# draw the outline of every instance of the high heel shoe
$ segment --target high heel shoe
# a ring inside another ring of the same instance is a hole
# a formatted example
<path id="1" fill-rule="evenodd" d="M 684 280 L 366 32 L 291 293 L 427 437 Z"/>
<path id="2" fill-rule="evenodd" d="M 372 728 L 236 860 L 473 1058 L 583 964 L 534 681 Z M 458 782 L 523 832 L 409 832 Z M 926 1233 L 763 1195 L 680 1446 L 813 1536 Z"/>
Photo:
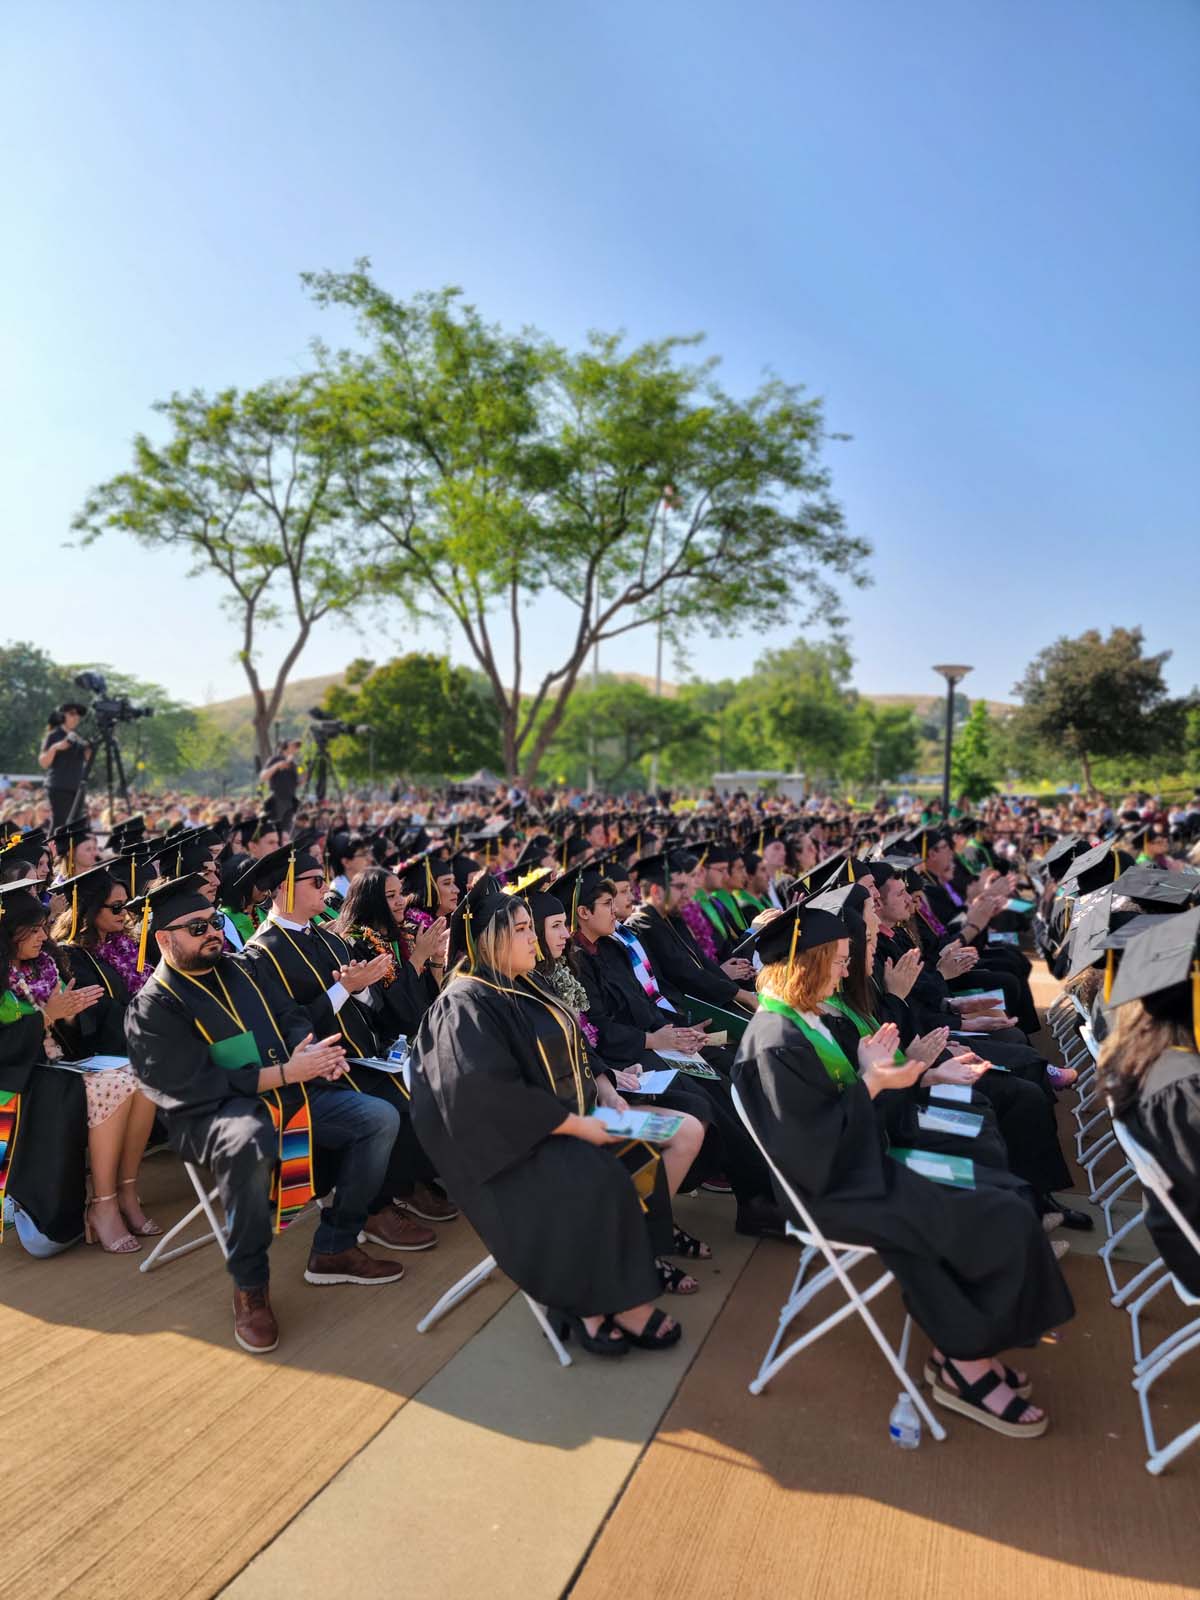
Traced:
<path id="1" fill-rule="evenodd" d="M 625 1332 L 618 1327 L 611 1316 L 606 1316 L 594 1336 L 588 1332 L 582 1318 L 573 1314 L 559 1311 L 551 1313 L 551 1319 L 560 1340 L 567 1342 L 572 1332 L 576 1334 L 583 1349 L 598 1356 L 611 1357 L 623 1356 L 628 1353 L 630 1346 Z M 622 1335 L 618 1340 L 610 1336 L 615 1331 Z"/>
<path id="2" fill-rule="evenodd" d="M 125 1214 L 118 1197 L 118 1204 L 127 1227 L 131 1235 L 142 1237 L 156 1237 L 161 1235 L 164 1231 L 162 1227 L 151 1219 L 146 1218 L 141 1225 L 134 1224 Z M 118 1192 L 121 1187 L 136 1185 L 136 1177 L 126 1180 L 120 1180 L 118 1184 Z M 135 1194 L 135 1200 L 140 1208 L 141 1203 L 140 1197 Z"/>
<path id="3" fill-rule="evenodd" d="M 112 1244 L 106 1244 L 99 1237 L 94 1228 L 90 1214 L 92 1206 L 105 1201 L 118 1199 L 116 1193 L 106 1196 L 94 1196 L 88 1199 L 85 1209 L 84 1220 L 84 1240 L 87 1245 L 100 1243 L 103 1250 L 109 1253 L 127 1254 L 139 1251 L 141 1246 L 133 1236 L 127 1232 Z"/>

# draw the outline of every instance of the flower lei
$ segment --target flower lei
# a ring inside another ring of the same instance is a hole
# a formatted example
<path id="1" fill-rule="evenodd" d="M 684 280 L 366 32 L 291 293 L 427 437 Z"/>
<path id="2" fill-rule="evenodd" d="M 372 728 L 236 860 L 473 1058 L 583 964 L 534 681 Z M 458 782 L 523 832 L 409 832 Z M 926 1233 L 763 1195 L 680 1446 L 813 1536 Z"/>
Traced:
<path id="1" fill-rule="evenodd" d="M 152 975 L 153 968 L 149 963 L 140 973 L 137 969 L 138 944 L 130 934 L 123 931 L 107 935 L 98 945 L 95 953 L 117 971 L 125 984 L 131 997 L 136 994 Z"/>
<path id="2" fill-rule="evenodd" d="M 588 996 L 585 988 L 564 959 L 560 958 L 551 968 L 549 974 L 550 985 L 567 1006 L 575 1012 L 585 1038 L 592 1049 L 598 1048 L 598 1031 L 587 1017 Z"/>
<path id="3" fill-rule="evenodd" d="M 390 964 L 388 971 L 383 978 L 381 986 L 386 989 L 395 981 L 398 971 L 395 955 L 389 943 L 374 929 L 360 925 L 356 925 L 349 930 L 351 942 L 360 941 L 367 943 L 376 954 L 387 956 Z"/>
<path id="4" fill-rule="evenodd" d="M 50 952 L 44 950 L 29 969 L 15 962 L 10 965 L 8 976 L 8 988 L 15 1000 L 41 1011 L 46 1001 L 62 986 L 58 968 Z M 62 1050 L 48 1027 L 43 1040 L 46 1059 L 52 1061 L 61 1058 Z"/>
<path id="5" fill-rule="evenodd" d="M 711 925 L 700 906 L 694 901 L 689 901 L 682 909 L 683 918 L 693 936 L 703 955 L 715 963 L 718 955 Z"/>

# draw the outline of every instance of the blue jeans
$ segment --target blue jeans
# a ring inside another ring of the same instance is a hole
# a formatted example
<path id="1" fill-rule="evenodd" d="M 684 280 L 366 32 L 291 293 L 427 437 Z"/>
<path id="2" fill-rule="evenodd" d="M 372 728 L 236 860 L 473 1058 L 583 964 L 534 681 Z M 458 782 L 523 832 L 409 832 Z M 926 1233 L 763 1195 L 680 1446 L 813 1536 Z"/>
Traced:
<path id="1" fill-rule="evenodd" d="M 172 1143 L 182 1156 L 211 1170 L 226 1216 L 228 1251 L 227 1268 L 239 1290 L 262 1287 L 269 1281 L 268 1253 L 272 1238 L 271 1178 L 278 1152 L 278 1140 L 265 1105 L 254 1097 L 232 1097 L 210 1118 L 185 1121 L 172 1130 Z M 313 1240 L 314 1253 L 335 1254 L 355 1246 L 372 1201 L 379 1191 L 400 1126 L 400 1114 L 387 1103 L 347 1089 L 337 1089 L 318 1080 L 308 1085 L 313 1145 L 339 1151 L 334 1204 L 324 1210 Z"/>

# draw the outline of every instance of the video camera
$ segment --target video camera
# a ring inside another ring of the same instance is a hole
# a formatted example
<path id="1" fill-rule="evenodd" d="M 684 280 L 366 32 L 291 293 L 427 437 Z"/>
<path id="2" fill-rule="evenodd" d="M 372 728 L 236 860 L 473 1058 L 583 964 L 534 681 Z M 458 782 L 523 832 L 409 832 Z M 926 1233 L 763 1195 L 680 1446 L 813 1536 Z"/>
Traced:
<path id="1" fill-rule="evenodd" d="M 94 670 L 87 670 L 76 675 L 74 679 L 75 685 L 95 695 L 91 709 L 101 727 L 111 729 L 117 722 L 132 722 L 138 719 L 154 715 L 154 708 L 147 706 L 135 706 L 127 696 L 109 697 L 106 680 L 102 674 Z"/>
<path id="2" fill-rule="evenodd" d="M 320 708 L 310 708 L 307 713 L 310 719 L 310 732 L 318 745 L 324 745 L 334 738 L 342 736 L 364 736 L 372 732 L 370 724 L 353 725 L 337 718 L 327 717 Z"/>

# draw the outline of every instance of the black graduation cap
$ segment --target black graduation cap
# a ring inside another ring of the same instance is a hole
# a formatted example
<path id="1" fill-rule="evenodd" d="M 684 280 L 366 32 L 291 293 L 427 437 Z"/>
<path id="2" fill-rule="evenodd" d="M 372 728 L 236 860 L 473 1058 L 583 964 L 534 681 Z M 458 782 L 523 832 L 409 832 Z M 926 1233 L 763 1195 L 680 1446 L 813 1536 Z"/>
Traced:
<path id="1" fill-rule="evenodd" d="M 111 863 L 102 863 L 56 884 L 56 892 L 69 897 L 72 917 L 69 939 L 74 941 L 81 909 L 90 910 L 102 904 L 116 881 L 110 870 Z"/>
<path id="2" fill-rule="evenodd" d="M 453 865 L 451 861 L 441 859 L 441 846 L 430 846 L 396 868 L 405 892 L 418 897 L 424 909 L 432 911 L 437 903 L 436 879 L 453 875 Z"/>
<path id="3" fill-rule="evenodd" d="M 1115 1006 L 1139 999 L 1149 1002 L 1159 996 L 1180 1018 L 1189 1007 L 1194 1029 L 1200 1031 L 1200 912 L 1200 907 L 1172 916 L 1164 917 L 1158 926 L 1150 928 L 1127 945 L 1111 993 L 1111 1004 Z M 1159 1011 L 1159 1006 L 1149 1005 L 1149 1009 Z"/>
<path id="4" fill-rule="evenodd" d="M 0 834 L 0 853 L 17 852 L 23 858 L 31 858 L 35 861 L 46 849 L 48 842 L 47 830 L 40 825 L 26 830 L 13 829 L 7 836 Z"/>
<path id="5" fill-rule="evenodd" d="M 145 816 L 139 814 L 120 820 L 110 829 L 106 845 L 113 853 L 120 851 L 123 845 L 133 843 L 143 838 L 146 832 Z"/>
<path id="6" fill-rule="evenodd" d="M 231 852 L 221 863 L 219 874 L 221 903 L 233 910 L 244 910 L 249 902 L 257 864 L 254 858 L 243 852 Z"/>
<path id="7" fill-rule="evenodd" d="M 470 964 L 474 965 L 476 941 L 497 914 L 506 909 L 511 903 L 511 897 L 505 896 L 497 886 L 494 876 L 484 873 L 461 898 L 450 918 L 448 960 L 452 965 L 465 957 Z"/>
<path id="8" fill-rule="evenodd" d="M 1087 840 L 1078 834 L 1070 834 L 1059 838 L 1043 856 L 1039 864 L 1055 881 L 1059 881 L 1065 876 L 1070 863 L 1089 849 Z"/>
<path id="9" fill-rule="evenodd" d="M 1116 892 L 1134 900 L 1141 906 L 1163 912 L 1183 911 L 1191 902 L 1200 901 L 1200 877 L 1189 873 L 1163 870 L 1144 865 L 1135 865 L 1121 874 L 1114 886 Z"/>
<path id="10" fill-rule="evenodd" d="M 1125 869 L 1134 865 L 1134 858 L 1119 848 L 1114 840 L 1106 840 L 1077 857 L 1071 862 L 1066 885 L 1069 890 L 1072 883 L 1076 885 L 1080 894 L 1087 894 L 1117 880 Z"/>
<path id="11" fill-rule="evenodd" d="M 137 965 L 137 971 L 144 970 L 149 933 L 152 927 L 155 932 L 162 931 L 173 922 L 190 914 L 212 913 L 212 903 L 203 892 L 204 878 L 200 873 L 190 873 L 158 884 L 139 897 L 127 902 L 126 910 L 141 917 Z"/>
<path id="12" fill-rule="evenodd" d="M 803 902 L 804 909 L 810 911 L 819 910 L 841 918 L 847 910 L 861 915 L 864 906 L 870 899 L 870 893 L 864 885 L 853 883 L 833 888 L 827 888 Z"/>
<path id="13" fill-rule="evenodd" d="M 1069 947 L 1070 963 L 1066 977 L 1070 979 L 1103 959 L 1109 935 L 1124 923 L 1132 920 L 1136 913 L 1114 910 L 1114 885 L 1097 894 L 1073 922 L 1066 936 L 1066 942 Z"/>
<path id="14" fill-rule="evenodd" d="M 796 885 L 803 893 L 809 896 L 819 893 L 821 889 L 835 881 L 846 863 L 846 851 L 839 850 L 810 869 L 797 874 Z"/>
<path id="15" fill-rule="evenodd" d="M 631 868 L 640 881 L 648 881 L 666 888 L 669 884 L 670 870 L 667 852 L 661 851 L 634 861 Z"/>
<path id="16" fill-rule="evenodd" d="M 796 954 L 808 949 L 849 937 L 849 930 L 841 919 L 827 910 L 812 907 L 809 903 L 801 903 L 791 907 L 763 925 L 752 929 L 736 947 L 736 954 L 745 958 L 752 951 L 756 952 L 765 966 L 785 960 L 790 963 Z"/>
<path id="17" fill-rule="evenodd" d="M 518 872 L 538 866 L 546 855 L 554 851 L 554 842 L 550 835 L 545 833 L 539 833 L 529 837 L 513 868 Z"/>
<path id="18" fill-rule="evenodd" d="M 554 894 L 567 908 L 570 927 L 574 928 L 579 901 L 585 894 L 590 894 L 606 875 L 596 863 L 586 863 L 559 876 L 554 882 Z"/>
<path id="19" fill-rule="evenodd" d="M 288 887 L 286 909 L 289 913 L 293 907 L 293 885 L 296 877 L 306 873 L 323 871 L 322 863 L 315 854 L 311 854 L 304 839 L 290 842 L 260 857 L 254 864 L 251 882 L 270 893 L 286 883 Z"/>

